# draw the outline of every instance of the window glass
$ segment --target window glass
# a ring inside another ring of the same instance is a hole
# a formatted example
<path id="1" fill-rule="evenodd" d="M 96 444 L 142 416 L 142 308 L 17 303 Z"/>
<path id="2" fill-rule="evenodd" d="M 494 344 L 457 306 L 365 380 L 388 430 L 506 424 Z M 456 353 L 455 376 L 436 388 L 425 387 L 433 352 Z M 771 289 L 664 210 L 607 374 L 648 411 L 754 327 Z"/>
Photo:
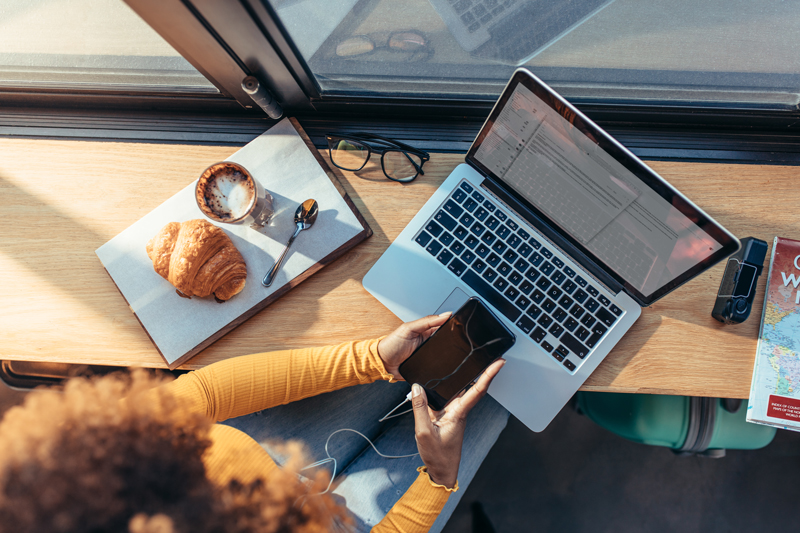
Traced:
<path id="1" fill-rule="evenodd" d="M 121 0 L 1 0 L 0 5 L 0 85 L 31 87 L 75 87 L 102 88 L 119 87 L 125 90 L 169 90 L 218 93 L 217 89 Z"/>
<path id="2" fill-rule="evenodd" d="M 578 98 L 751 104 L 794 107 L 800 87 L 800 13 L 798 1 L 688 0 L 343 0 L 269 0 L 324 92 L 330 94 L 377 94 L 403 96 L 442 96 L 495 99 L 516 67 L 524 65 L 567 97 Z"/>

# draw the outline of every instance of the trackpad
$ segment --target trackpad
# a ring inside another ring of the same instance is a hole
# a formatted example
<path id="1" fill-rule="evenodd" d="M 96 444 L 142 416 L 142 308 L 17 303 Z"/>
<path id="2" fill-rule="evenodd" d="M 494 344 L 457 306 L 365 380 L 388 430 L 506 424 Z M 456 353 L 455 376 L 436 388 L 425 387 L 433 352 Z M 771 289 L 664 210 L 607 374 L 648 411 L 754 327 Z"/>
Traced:
<path id="1" fill-rule="evenodd" d="M 454 313 L 469 299 L 469 295 L 460 289 L 456 287 L 451 293 L 433 314 L 440 314 L 448 311 Z"/>

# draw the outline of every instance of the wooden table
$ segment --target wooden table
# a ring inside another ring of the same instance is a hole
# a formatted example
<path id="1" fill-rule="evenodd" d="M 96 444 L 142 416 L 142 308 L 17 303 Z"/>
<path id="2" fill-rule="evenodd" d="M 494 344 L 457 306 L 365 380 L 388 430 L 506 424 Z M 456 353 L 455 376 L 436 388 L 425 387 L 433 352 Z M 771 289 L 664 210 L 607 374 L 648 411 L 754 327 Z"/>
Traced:
<path id="1" fill-rule="evenodd" d="M 207 165 L 225 158 L 237 149 L 229 146 L 212 146 L 0 139 L 0 359 L 152 367 L 166 366 L 98 261 L 93 251 L 196 178 Z M 225 358 L 255 352 L 333 343 L 385 334 L 398 325 L 400 321 L 362 288 L 361 278 L 463 156 L 434 153 L 423 177 L 408 185 L 386 181 L 380 172 L 340 173 L 340 180 L 374 231 L 373 236 L 191 360 L 184 368 L 197 368 Z M 583 390 L 654 393 L 744 398 L 748 396 L 766 275 L 762 276 L 752 318 L 740 326 L 722 326 L 709 315 L 723 269 L 718 266 L 646 309 L 637 323 L 585 384 Z M 651 166 L 734 233 L 772 241 L 773 236 L 800 237 L 800 217 L 794 217 L 798 169 L 792 167 L 651 162 Z"/>

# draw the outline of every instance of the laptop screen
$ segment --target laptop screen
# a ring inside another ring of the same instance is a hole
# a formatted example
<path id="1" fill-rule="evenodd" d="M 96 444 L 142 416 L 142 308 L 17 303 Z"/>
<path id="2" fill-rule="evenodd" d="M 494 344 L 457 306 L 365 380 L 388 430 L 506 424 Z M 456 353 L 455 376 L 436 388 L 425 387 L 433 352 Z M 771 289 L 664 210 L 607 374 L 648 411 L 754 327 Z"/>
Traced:
<path id="1" fill-rule="evenodd" d="M 593 123 L 528 72 L 518 71 L 501 97 L 468 154 L 467 160 L 511 189 L 516 197 L 559 228 L 561 233 L 601 265 L 641 301 L 652 301 L 737 249 L 738 241 Z"/>

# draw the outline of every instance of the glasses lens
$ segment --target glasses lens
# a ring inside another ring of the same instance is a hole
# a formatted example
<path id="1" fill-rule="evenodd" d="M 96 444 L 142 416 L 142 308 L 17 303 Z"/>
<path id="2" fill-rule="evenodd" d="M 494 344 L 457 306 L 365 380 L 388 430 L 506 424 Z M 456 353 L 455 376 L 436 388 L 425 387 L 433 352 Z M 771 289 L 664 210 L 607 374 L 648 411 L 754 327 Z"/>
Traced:
<path id="1" fill-rule="evenodd" d="M 411 32 L 401 32 L 392 34 L 387 45 L 392 49 L 408 52 L 415 52 L 425 47 L 426 45 L 426 40 L 422 35 Z"/>
<path id="2" fill-rule="evenodd" d="M 372 52 L 375 47 L 374 43 L 369 39 L 365 37 L 353 37 L 340 42 L 336 47 L 336 55 L 340 57 L 349 57 L 361 55 Z"/>
<path id="3" fill-rule="evenodd" d="M 328 138 L 332 162 L 340 168 L 347 170 L 360 170 L 365 164 L 369 156 L 369 151 L 366 146 L 356 142 L 343 139 L 333 138 Z"/>
<path id="4" fill-rule="evenodd" d="M 383 165 L 385 174 L 390 178 L 399 181 L 409 181 L 414 179 L 418 173 L 418 168 L 422 163 L 421 158 L 415 154 L 398 151 L 386 151 L 383 156 Z"/>

